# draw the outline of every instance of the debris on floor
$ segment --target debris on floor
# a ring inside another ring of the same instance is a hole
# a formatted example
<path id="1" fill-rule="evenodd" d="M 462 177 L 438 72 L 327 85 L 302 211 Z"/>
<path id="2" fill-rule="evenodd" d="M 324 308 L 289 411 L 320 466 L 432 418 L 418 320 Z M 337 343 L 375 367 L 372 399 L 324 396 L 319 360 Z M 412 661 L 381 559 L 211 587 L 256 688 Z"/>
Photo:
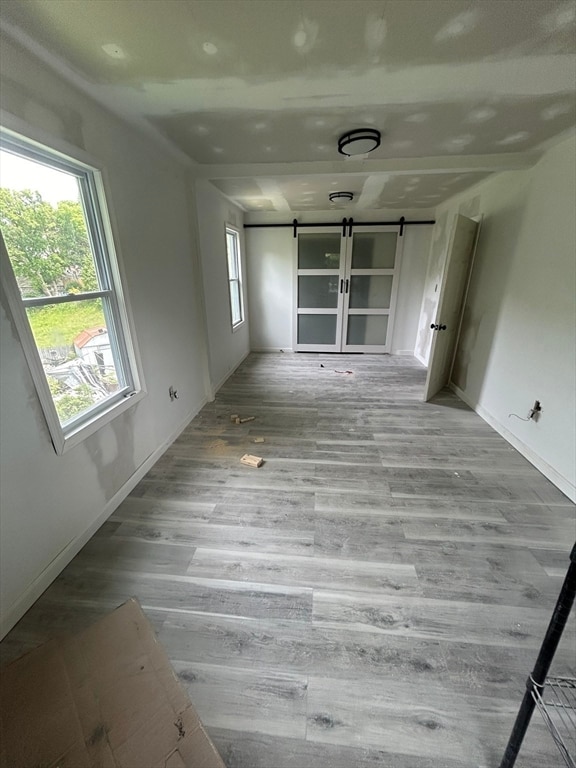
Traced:
<path id="1" fill-rule="evenodd" d="M 344 374 L 353 374 L 354 372 L 350 370 L 336 370 L 335 368 L 334 372 Z"/>
<path id="2" fill-rule="evenodd" d="M 265 438 L 263 437 L 256 437 L 253 442 L 256 443 L 263 443 L 265 442 Z"/>
<path id="3" fill-rule="evenodd" d="M 259 468 L 263 463 L 263 457 L 258 457 L 250 454 L 246 454 L 242 456 L 240 460 L 242 464 L 255 468 Z"/>
<path id="4" fill-rule="evenodd" d="M 255 420 L 256 417 L 253 416 L 241 418 L 239 414 L 235 414 L 230 416 L 231 421 L 236 424 L 240 424 L 248 422 Z"/>
<path id="5" fill-rule="evenodd" d="M 321 363 L 320 366 L 322 368 L 326 367 Z"/>

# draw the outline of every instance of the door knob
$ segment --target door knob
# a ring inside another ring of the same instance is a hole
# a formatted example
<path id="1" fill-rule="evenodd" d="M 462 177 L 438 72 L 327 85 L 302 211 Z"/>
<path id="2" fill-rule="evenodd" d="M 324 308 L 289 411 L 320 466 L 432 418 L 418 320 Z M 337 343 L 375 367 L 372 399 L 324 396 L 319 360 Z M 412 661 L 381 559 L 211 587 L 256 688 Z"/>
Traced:
<path id="1" fill-rule="evenodd" d="M 429 327 L 433 330 L 439 331 L 444 330 L 446 330 L 447 326 L 444 324 L 434 324 L 434 323 Z"/>

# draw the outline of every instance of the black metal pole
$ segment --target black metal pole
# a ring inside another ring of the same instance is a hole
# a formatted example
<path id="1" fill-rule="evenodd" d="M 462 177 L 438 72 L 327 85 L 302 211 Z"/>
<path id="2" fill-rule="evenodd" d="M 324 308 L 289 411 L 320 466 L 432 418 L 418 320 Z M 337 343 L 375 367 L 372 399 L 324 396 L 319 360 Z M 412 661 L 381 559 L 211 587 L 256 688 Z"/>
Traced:
<path id="1" fill-rule="evenodd" d="M 546 677 L 567 621 L 576 593 L 576 543 L 570 554 L 570 564 L 550 622 L 533 670 L 526 683 L 526 691 L 515 722 L 500 768 L 513 768 L 518 755 L 535 707 L 534 692 L 538 689 L 542 690 L 545 684 Z"/>
<path id="2" fill-rule="evenodd" d="M 285 228 L 289 227 L 294 229 L 316 227 L 341 227 L 347 221 L 346 227 L 351 224 L 357 227 L 368 226 L 380 226 L 385 225 L 400 226 L 402 229 L 408 226 L 423 225 L 433 225 L 437 222 L 434 220 L 423 220 L 405 221 L 402 216 L 401 220 L 389 221 L 355 221 L 352 219 L 341 222 L 330 222 L 302 223 L 295 219 L 290 223 L 262 223 L 254 224 L 248 223 L 244 224 L 244 228 Z"/>

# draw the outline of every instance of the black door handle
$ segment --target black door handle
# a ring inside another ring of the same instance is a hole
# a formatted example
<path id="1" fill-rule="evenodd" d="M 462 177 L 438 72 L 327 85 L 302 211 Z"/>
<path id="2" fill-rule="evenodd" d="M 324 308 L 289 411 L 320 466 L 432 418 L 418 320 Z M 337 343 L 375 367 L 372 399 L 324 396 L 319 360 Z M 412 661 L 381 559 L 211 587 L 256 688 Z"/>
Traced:
<path id="1" fill-rule="evenodd" d="M 345 293 L 348 293 L 349 287 L 349 279 L 346 279 L 345 283 L 346 283 L 345 289 Z"/>
<path id="2" fill-rule="evenodd" d="M 444 324 L 434 324 L 434 323 L 429 327 L 433 330 L 439 331 L 444 330 L 446 330 L 447 326 Z"/>
<path id="3" fill-rule="evenodd" d="M 340 287 L 339 291 L 342 295 L 343 291 L 344 281 L 342 278 L 340 281 Z"/>

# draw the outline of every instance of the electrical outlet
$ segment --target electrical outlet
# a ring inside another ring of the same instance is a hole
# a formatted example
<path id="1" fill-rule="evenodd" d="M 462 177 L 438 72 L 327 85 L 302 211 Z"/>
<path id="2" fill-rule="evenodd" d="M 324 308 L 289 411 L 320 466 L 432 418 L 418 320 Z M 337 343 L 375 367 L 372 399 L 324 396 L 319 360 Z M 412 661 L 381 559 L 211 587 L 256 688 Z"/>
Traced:
<path id="1" fill-rule="evenodd" d="M 537 421 L 542 411 L 541 403 L 539 400 L 535 400 L 533 407 L 529 410 L 528 418 Z"/>
<path id="2" fill-rule="evenodd" d="M 178 391 L 171 385 L 169 388 L 169 396 L 171 401 L 173 401 L 179 398 Z"/>

